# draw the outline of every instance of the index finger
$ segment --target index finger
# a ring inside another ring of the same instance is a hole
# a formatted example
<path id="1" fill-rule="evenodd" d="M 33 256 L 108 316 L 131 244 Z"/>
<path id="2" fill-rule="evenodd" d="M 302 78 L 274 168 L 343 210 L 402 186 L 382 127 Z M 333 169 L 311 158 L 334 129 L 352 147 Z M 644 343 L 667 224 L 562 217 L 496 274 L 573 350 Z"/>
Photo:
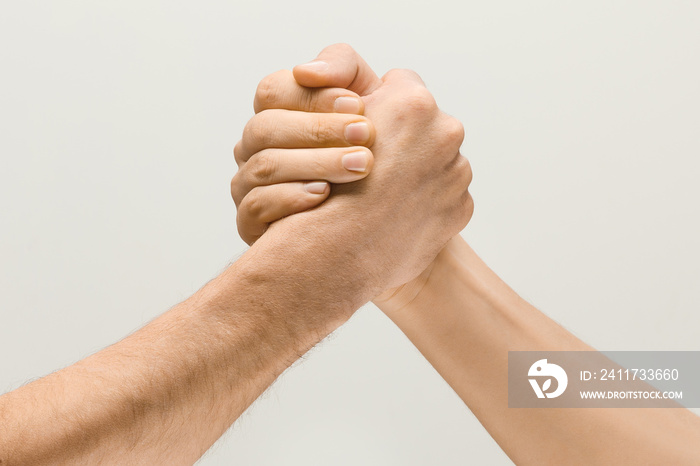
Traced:
<path id="1" fill-rule="evenodd" d="M 300 111 L 315 113 L 337 113 L 364 114 L 364 104 L 361 98 L 354 92 L 344 88 L 308 88 L 297 83 L 291 71 L 287 70 L 281 70 L 266 77 L 260 82 L 256 91 L 254 102 L 255 114 L 268 109 L 280 109 Z"/>

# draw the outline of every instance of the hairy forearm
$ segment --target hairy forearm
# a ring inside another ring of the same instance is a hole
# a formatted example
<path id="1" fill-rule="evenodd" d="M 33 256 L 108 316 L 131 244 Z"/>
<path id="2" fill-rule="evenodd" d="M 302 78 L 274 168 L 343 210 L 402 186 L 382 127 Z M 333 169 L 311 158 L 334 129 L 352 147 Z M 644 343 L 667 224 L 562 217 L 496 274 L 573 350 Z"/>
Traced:
<path id="1" fill-rule="evenodd" d="M 507 379 L 508 350 L 583 351 L 592 349 L 522 299 L 494 274 L 462 239 L 457 237 L 441 252 L 422 290 L 407 305 L 378 303 L 407 335 L 455 390 L 508 455 L 519 464 L 698 464 L 700 456 L 695 446 L 700 440 L 700 424 L 696 416 L 684 409 L 522 409 L 508 408 Z"/>
<path id="2" fill-rule="evenodd" d="M 259 241 L 237 262 L 191 297 L 123 340 L 75 364 L 0 397 L 0 464 L 193 464 L 280 373 L 312 346 L 343 322 L 365 299 L 360 277 L 344 281 L 344 273 L 336 273 L 330 256 L 324 260 L 322 246 L 316 255 L 309 254 L 312 243 L 295 240 L 296 236 L 282 238 L 271 232 L 269 238 Z M 348 265 L 346 273 L 355 275 Z"/>

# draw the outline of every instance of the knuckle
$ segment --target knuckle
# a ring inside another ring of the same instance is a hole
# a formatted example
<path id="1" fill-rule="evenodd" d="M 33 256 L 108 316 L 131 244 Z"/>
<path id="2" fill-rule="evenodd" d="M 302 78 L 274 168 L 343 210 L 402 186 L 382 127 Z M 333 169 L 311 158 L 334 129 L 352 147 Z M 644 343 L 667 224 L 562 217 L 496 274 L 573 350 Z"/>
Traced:
<path id="1" fill-rule="evenodd" d="M 325 51 L 334 53 L 342 55 L 352 55 L 356 54 L 355 48 L 346 43 L 338 43 L 331 45 L 325 49 Z"/>
<path id="2" fill-rule="evenodd" d="M 243 143 L 246 147 L 259 148 L 265 148 L 269 142 L 271 133 L 267 116 L 265 111 L 264 111 L 254 116 L 246 125 L 243 131 L 243 135 L 242 139 Z"/>
<path id="3" fill-rule="evenodd" d="M 389 79 L 393 79 L 401 77 L 401 73 L 405 70 L 394 68 L 391 69 L 385 73 L 384 78 L 385 80 Z"/>
<path id="4" fill-rule="evenodd" d="M 239 207 L 246 193 L 246 186 L 242 179 L 243 176 L 241 170 L 232 177 L 230 185 L 230 190 L 231 196 L 237 208 Z"/>
<path id="5" fill-rule="evenodd" d="M 388 71 L 387 71 L 386 75 L 396 75 L 394 76 L 406 75 L 404 74 L 410 71 L 410 70 L 406 68 L 392 68 Z"/>
<path id="6" fill-rule="evenodd" d="M 473 174 L 471 166 L 467 158 L 461 155 L 459 155 L 457 159 L 457 168 L 459 177 L 462 182 L 461 185 L 467 187 L 472 183 Z"/>
<path id="7" fill-rule="evenodd" d="M 245 197 L 240 204 L 238 215 L 239 223 L 251 222 L 259 220 L 262 216 L 264 211 L 264 204 L 257 194 L 256 189 L 252 189 Z"/>
<path id="8" fill-rule="evenodd" d="M 417 72 L 414 71 L 414 70 L 402 68 L 393 68 L 386 73 L 386 76 L 395 79 L 401 79 L 413 81 L 417 81 L 422 82 L 422 80 Z"/>
<path id="9" fill-rule="evenodd" d="M 269 107 L 270 103 L 275 102 L 278 98 L 279 88 L 273 75 L 268 75 L 260 81 L 256 90 L 255 97 L 256 107 L 265 108 Z"/>
<path id="10" fill-rule="evenodd" d="M 234 195 L 237 190 L 238 187 L 241 183 L 240 176 L 241 178 L 241 170 L 238 170 L 233 176 L 230 183 L 230 187 L 232 196 L 235 200 L 235 195 Z"/>
<path id="11" fill-rule="evenodd" d="M 409 69 L 393 69 L 384 75 L 383 80 L 404 86 L 409 86 L 420 87 L 427 91 L 425 83 L 417 72 Z"/>
<path id="12" fill-rule="evenodd" d="M 260 109 L 273 108 L 280 102 L 282 87 L 281 82 L 288 78 L 287 74 L 292 73 L 287 70 L 281 70 L 263 78 L 257 86 L 255 97 L 255 106 Z"/>
<path id="13" fill-rule="evenodd" d="M 239 140 L 234 147 L 233 151 L 234 159 L 239 167 L 244 163 L 243 157 L 242 142 L 243 141 Z"/>
<path id="14" fill-rule="evenodd" d="M 474 208 L 473 198 L 467 189 L 460 192 L 459 196 L 451 206 L 447 214 L 449 219 L 448 222 L 451 235 L 457 234 L 467 226 L 473 216 Z"/>
<path id="15" fill-rule="evenodd" d="M 422 115 L 430 115 L 437 110 L 437 105 L 434 98 L 430 92 L 424 87 L 416 85 L 411 90 L 401 97 L 401 107 L 404 113 Z"/>
<path id="16" fill-rule="evenodd" d="M 406 79 L 410 79 L 417 82 L 423 83 L 423 81 L 419 74 L 415 71 L 411 69 L 403 69 L 399 70 Z"/>
<path id="17" fill-rule="evenodd" d="M 278 161 L 270 152 L 262 151 L 253 156 L 246 165 L 247 178 L 252 185 L 256 185 L 269 183 L 273 178 L 278 168 Z"/>
<path id="18" fill-rule="evenodd" d="M 447 143 L 451 146 L 455 146 L 459 147 L 463 143 L 465 135 L 465 130 L 463 125 L 460 121 L 455 118 L 451 117 L 447 117 L 446 121 L 443 123 L 444 131 L 445 138 Z"/>
<path id="19" fill-rule="evenodd" d="M 238 187 L 238 182 L 237 178 L 238 174 L 237 172 L 232 178 L 230 182 L 230 194 L 236 205 L 238 205 L 238 200 L 236 195 L 237 185 Z"/>

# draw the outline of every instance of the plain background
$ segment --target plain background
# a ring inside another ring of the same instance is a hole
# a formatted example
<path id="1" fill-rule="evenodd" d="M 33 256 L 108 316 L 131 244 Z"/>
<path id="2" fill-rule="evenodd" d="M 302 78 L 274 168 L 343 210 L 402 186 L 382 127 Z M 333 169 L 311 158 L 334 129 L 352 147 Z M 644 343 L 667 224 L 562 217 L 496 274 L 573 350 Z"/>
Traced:
<path id="1" fill-rule="evenodd" d="M 235 211 L 227 186 L 236 168 L 231 151 L 251 113 L 256 82 L 271 72 L 310 60 L 327 44 L 350 42 L 380 74 L 396 67 L 417 69 L 444 110 L 463 121 L 469 133 L 462 149 L 473 165 L 476 212 L 464 235 L 478 252 L 518 292 L 584 340 L 602 350 L 699 350 L 700 217 L 700 3 L 695 1 L 477 2 L 276 1 L 242 3 L 236 1 L 4 2 L 0 8 L 0 315 L 0 390 L 6 391 L 71 363 L 123 337 L 192 293 L 246 249 L 235 230 Z M 400 332 L 371 304 L 285 374 L 202 460 L 201 465 L 412 465 L 511 464 L 470 412 Z"/>

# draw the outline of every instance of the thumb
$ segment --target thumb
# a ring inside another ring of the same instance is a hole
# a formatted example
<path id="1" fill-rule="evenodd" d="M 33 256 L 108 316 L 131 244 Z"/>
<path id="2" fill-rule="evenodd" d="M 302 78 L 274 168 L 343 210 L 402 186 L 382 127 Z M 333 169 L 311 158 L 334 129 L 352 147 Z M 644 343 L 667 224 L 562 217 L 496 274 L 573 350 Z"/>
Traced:
<path id="1" fill-rule="evenodd" d="M 325 48 L 316 59 L 306 64 L 296 66 L 293 70 L 294 77 L 298 84 L 307 87 L 336 87 L 348 89 L 360 95 L 368 95 L 382 85 L 382 81 L 352 47 L 346 44 L 335 44 Z"/>

